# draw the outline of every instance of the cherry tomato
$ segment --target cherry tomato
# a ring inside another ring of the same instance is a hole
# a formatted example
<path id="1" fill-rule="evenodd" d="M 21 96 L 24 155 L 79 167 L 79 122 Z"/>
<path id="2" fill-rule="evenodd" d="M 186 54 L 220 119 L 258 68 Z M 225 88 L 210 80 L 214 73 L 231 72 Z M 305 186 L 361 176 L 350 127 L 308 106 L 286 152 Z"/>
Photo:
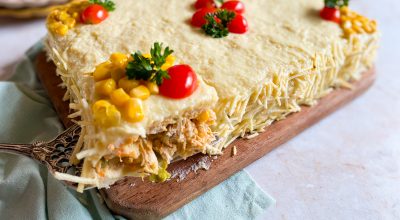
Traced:
<path id="1" fill-rule="evenodd" d="M 81 19 L 82 23 L 89 24 L 96 24 L 100 23 L 105 20 L 108 16 L 108 11 L 102 6 L 97 4 L 93 4 L 89 6 L 81 13 Z"/>
<path id="2" fill-rule="evenodd" d="M 163 83 L 159 87 L 160 94 L 166 97 L 177 99 L 182 99 L 187 97 L 191 95 L 196 90 L 198 86 L 198 82 L 197 75 L 189 65 L 183 65 L 176 65 L 168 69 L 168 72 L 170 76 L 170 79 L 164 79 Z"/>
<path id="3" fill-rule="evenodd" d="M 338 23 L 340 22 L 340 12 L 337 8 L 325 7 L 320 11 L 320 17 L 326 20 Z"/>
<path id="4" fill-rule="evenodd" d="M 236 14 L 235 18 L 228 24 L 228 28 L 229 32 L 238 34 L 242 34 L 247 32 L 248 30 L 248 23 L 246 19 L 242 15 L 238 14 Z"/>
<path id="5" fill-rule="evenodd" d="M 197 0 L 194 6 L 195 6 L 196 9 L 207 8 L 215 8 L 216 6 L 214 2 L 214 0 Z"/>
<path id="6" fill-rule="evenodd" d="M 201 27 L 205 24 L 207 23 L 205 16 L 210 13 L 213 13 L 217 10 L 214 8 L 204 8 L 197 10 L 194 14 L 191 21 L 191 24 L 196 27 Z"/>
<path id="7" fill-rule="evenodd" d="M 228 1 L 224 3 L 223 3 L 221 7 L 223 9 L 230 10 L 228 11 L 233 11 L 239 14 L 243 14 L 245 11 L 245 6 L 243 2 L 239 1 Z"/>

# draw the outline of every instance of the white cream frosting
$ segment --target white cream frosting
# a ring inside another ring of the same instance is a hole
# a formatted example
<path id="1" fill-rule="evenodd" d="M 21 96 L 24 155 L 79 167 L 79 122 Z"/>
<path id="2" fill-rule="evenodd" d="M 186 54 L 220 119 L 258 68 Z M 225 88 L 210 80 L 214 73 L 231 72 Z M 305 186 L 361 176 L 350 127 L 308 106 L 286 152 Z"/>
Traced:
<path id="1" fill-rule="evenodd" d="M 79 75 L 93 71 L 95 65 L 108 59 L 110 54 L 117 51 L 127 53 L 139 50 L 147 52 L 154 42 L 162 42 L 174 50 L 179 62 L 191 65 L 207 84 L 203 84 L 198 92 L 190 98 L 179 102 L 172 102 L 156 96 L 145 103 L 147 107 L 146 116 L 150 118 L 142 123 L 126 127 L 126 131 L 142 134 L 153 121 L 161 120 L 169 115 L 175 115 L 189 108 L 203 107 L 218 100 L 215 109 L 219 123 L 212 129 L 223 139 L 219 145 L 209 149 L 209 153 L 220 153 L 222 148 L 238 137 L 250 133 L 259 132 L 274 121 L 282 119 L 288 114 L 301 110 L 300 105 L 312 105 L 319 98 L 329 93 L 333 87 L 348 85 L 348 81 L 358 79 L 362 72 L 373 65 L 379 34 L 366 35 L 355 35 L 348 39 L 342 38 L 343 32 L 338 24 L 320 19 L 318 12 L 323 6 L 323 0 L 243 0 L 246 6 L 245 16 L 249 24 L 249 32 L 243 35 L 231 34 L 227 38 L 215 39 L 204 34 L 201 29 L 190 26 L 190 19 L 195 11 L 192 0 L 131 0 L 115 0 L 117 10 L 110 13 L 110 17 L 99 25 L 80 25 L 73 29 L 64 37 L 59 37 L 49 34 L 47 42 L 50 55 L 63 71 L 74 75 L 76 80 L 82 80 L 78 85 L 85 84 Z"/>

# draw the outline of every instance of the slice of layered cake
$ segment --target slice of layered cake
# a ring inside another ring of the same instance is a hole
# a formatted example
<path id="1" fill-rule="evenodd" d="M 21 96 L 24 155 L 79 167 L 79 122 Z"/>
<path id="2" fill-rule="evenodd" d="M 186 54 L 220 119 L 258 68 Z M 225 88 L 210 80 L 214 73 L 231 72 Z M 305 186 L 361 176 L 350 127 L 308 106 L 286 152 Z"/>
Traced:
<path id="1" fill-rule="evenodd" d="M 265 129 L 274 121 L 284 119 L 288 114 L 299 111 L 301 105 L 312 105 L 336 87 L 350 86 L 349 82 L 360 78 L 362 73 L 373 65 L 379 35 L 376 31 L 376 23 L 348 9 L 346 1 L 325 1 L 325 8 L 322 0 L 308 0 L 284 1 L 276 0 L 209 2 L 203 5 L 192 0 L 155 0 L 139 1 L 116 0 L 112 1 L 77 1 L 53 11 L 48 20 L 49 33 L 46 39 L 46 49 L 67 89 L 66 99 L 71 102 L 70 106 L 75 112 L 71 114 L 84 131 L 76 149 L 76 164 L 80 159 L 84 161 L 82 177 L 58 175 L 59 178 L 81 183 L 103 187 L 124 176 L 150 176 L 154 180 L 165 180 L 168 176 L 165 167 L 173 161 L 199 153 L 220 154 L 226 146 L 238 137 L 253 136 Z"/>

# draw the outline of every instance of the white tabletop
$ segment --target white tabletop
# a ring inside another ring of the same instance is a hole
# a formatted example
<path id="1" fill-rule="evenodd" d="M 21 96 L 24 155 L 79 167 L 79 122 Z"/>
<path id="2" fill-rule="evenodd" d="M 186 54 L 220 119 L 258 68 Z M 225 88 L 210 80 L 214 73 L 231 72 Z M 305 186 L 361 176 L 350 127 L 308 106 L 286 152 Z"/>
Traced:
<path id="1" fill-rule="evenodd" d="M 400 64 L 400 1 L 396 0 L 354 0 L 351 7 L 369 16 L 378 20 L 380 29 L 383 33 L 382 41 L 377 66 L 379 76 L 375 85 L 364 95 L 341 110 L 335 113 L 253 164 L 246 169 L 263 189 L 277 199 L 276 206 L 270 208 L 260 219 L 396 219 L 400 219 Z M 0 79 L 6 79 L 10 74 L 15 64 L 29 47 L 45 35 L 44 20 L 26 21 L 16 21 L 0 18 Z"/>

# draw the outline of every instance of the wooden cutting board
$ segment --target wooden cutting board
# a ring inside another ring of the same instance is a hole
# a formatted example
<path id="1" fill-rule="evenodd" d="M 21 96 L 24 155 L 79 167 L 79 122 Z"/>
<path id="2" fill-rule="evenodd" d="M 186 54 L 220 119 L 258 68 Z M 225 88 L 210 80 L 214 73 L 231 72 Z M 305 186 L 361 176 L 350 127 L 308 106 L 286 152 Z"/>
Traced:
<path id="1" fill-rule="evenodd" d="M 117 182 L 108 189 L 101 189 L 100 192 L 109 208 L 115 213 L 131 219 L 157 219 L 168 215 L 207 191 L 236 173 L 309 127 L 335 111 L 363 93 L 372 85 L 376 77 L 375 70 L 371 69 L 363 74 L 363 79 L 353 83 L 354 89 L 337 89 L 322 99 L 314 107 L 303 107 L 301 112 L 292 114 L 284 120 L 274 123 L 266 129 L 266 131 L 255 138 L 249 140 L 245 139 L 238 139 L 225 150 L 223 155 L 216 157 L 201 155 L 194 156 L 184 161 L 179 161 L 170 165 L 168 170 L 173 174 L 188 175 L 183 179 L 176 178 L 163 183 L 153 183 L 136 178 L 129 177 Z M 37 56 L 36 65 L 38 75 L 47 91 L 61 120 L 67 128 L 72 123 L 67 117 L 70 111 L 67 103 L 62 101 L 64 91 L 57 85 L 62 81 L 56 76 L 54 64 L 47 62 L 45 54 L 41 53 Z M 193 165 L 201 163 L 211 165 L 208 171 L 200 170 L 193 172 Z M 232 152 L 235 145 L 238 153 L 234 156 Z"/>

